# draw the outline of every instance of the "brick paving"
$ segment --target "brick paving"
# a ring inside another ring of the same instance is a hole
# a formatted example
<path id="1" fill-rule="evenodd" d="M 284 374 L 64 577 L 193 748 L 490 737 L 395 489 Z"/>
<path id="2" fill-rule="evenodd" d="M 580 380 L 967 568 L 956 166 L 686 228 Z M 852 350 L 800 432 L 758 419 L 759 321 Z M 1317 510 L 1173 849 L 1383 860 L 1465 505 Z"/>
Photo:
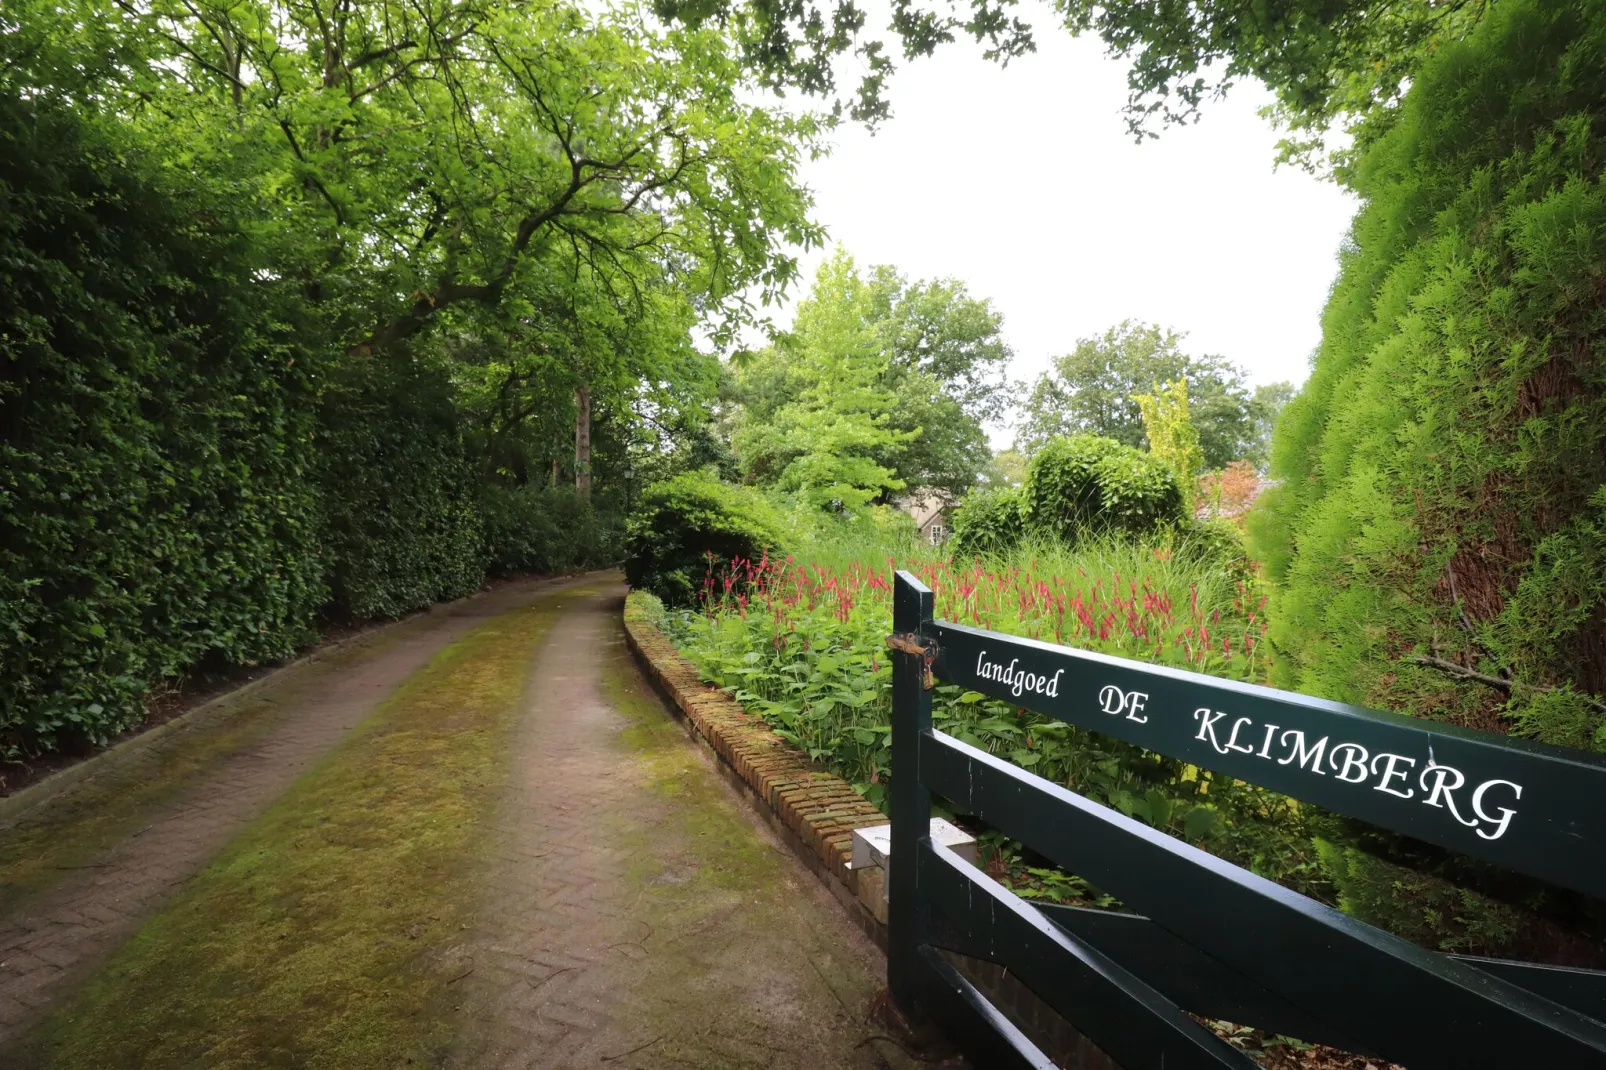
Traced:
<path id="1" fill-rule="evenodd" d="M 0 919 L 0 1046 L 46 1014 L 54 1001 L 130 935 L 184 883 L 202 869 L 235 833 L 279 796 L 301 772 L 438 651 L 480 623 L 528 600 L 533 592 L 571 581 L 526 581 L 436 608 L 433 612 L 397 626 L 398 636 L 373 655 L 339 671 L 323 689 L 304 694 L 263 739 L 225 756 L 189 790 L 151 819 L 151 823 Z M 128 760 L 148 766 L 151 776 L 160 776 L 165 746 L 153 745 Z M 21 820 L 39 819 L 32 812 Z"/>
<path id="2" fill-rule="evenodd" d="M 468 975 L 463 992 L 461 1043 L 451 1063 L 459 1067 L 751 1067 L 798 1068 L 875 1067 L 896 1056 L 866 1023 L 866 1007 L 885 969 L 879 954 L 822 887 L 778 845 L 658 703 L 623 649 L 620 587 L 584 596 L 552 630 L 533 669 L 528 710 L 513 748 L 511 782 L 495 828 L 495 853 L 472 940 L 457 952 Z"/>

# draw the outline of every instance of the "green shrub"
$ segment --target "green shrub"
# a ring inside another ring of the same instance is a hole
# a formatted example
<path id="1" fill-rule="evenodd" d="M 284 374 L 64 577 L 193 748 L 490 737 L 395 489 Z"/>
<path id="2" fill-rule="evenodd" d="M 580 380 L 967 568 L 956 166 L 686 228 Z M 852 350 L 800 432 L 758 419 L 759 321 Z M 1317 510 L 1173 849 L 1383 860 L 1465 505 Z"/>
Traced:
<path id="1" fill-rule="evenodd" d="M 1323 336 L 1307 386 L 1283 413 L 1274 438 L 1273 470 L 1285 480 L 1249 518 L 1254 547 L 1274 583 L 1272 638 L 1285 654 L 1279 682 L 1309 693 L 1465 723 L 1493 724 L 1500 715 L 1541 741 L 1606 746 L 1606 718 L 1590 696 L 1606 695 L 1606 327 L 1600 296 L 1606 275 L 1606 107 L 1606 5 L 1542 0 L 1496 3 L 1469 38 L 1446 45 L 1424 64 L 1389 128 L 1366 150 L 1348 180 L 1362 200 L 1324 317 Z M 1509 695 L 1410 660 L 1429 653 L 1515 684 Z"/>
<path id="2" fill-rule="evenodd" d="M 1341 846 L 1320 838 L 1314 840 L 1322 873 L 1336 890 L 1339 907 L 1346 913 L 1426 947 L 1462 954 L 1497 954 L 1509 946 L 1528 921 L 1523 913 L 1496 900 L 1443 879 L 1386 861 L 1353 846 Z"/>
<path id="3" fill-rule="evenodd" d="M 758 561 L 767 549 L 773 556 L 785 545 L 781 520 L 767 502 L 751 488 L 723 483 L 702 472 L 683 474 L 647 488 L 627 526 L 625 570 L 630 586 L 653 593 L 669 605 L 689 605 L 695 602 L 711 563 L 717 565 L 739 558 Z"/>
<path id="4" fill-rule="evenodd" d="M 370 358 L 348 358 L 325 389 L 322 407 L 322 479 L 325 507 L 324 536 L 334 615 L 350 619 L 395 617 L 438 601 L 471 593 L 483 582 L 482 540 L 473 471 L 465 458 L 451 383 L 444 370 L 405 354 L 388 353 Z"/>
<path id="5" fill-rule="evenodd" d="M 1493 3 L 1474 31 L 1432 53 L 1346 179 L 1361 201 L 1323 319 L 1323 337 L 1306 387 L 1280 416 L 1271 467 L 1283 480 L 1248 517 L 1252 545 L 1272 584 L 1269 636 L 1279 649 L 1277 683 L 1308 693 L 1486 728 L 1505 723 L 1549 743 L 1602 747 L 1606 724 L 1597 703 L 1606 683 L 1606 320 L 1600 299 L 1606 274 L 1606 107 L 1606 5 L 1544 0 Z M 1356 915 L 1432 946 L 1499 946 L 1503 922 L 1480 905 L 1412 870 L 1389 871 L 1347 849 L 1323 855 L 1324 869 Z M 1510 682 L 1509 694 L 1414 661 L 1425 654 Z"/>
<path id="6" fill-rule="evenodd" d="M 1175 475 L 1167 465 L 1147 453 L 1100 436 L 1084 434 L 1054 438 L 1031 459 L 1022 493 L 1022 513 L 1030 529 L 1071 542 L 1086 532 L 1111 531 L 1142 535 L 1166 523 L 1180 523 L 1183 518 L 1183 497 Z"/>
<path id="7" fill-rule="evenodd" d="M 554 573 L 617 562 L 617 524 L 569 487 L 547 488 L 529 484 L 513 487 L 490 483 L 481 489 L 480 501 L 486 568 L 491 575 L 523 573 Z"/>
<path id="8" fill-rule="evenodd" d="M 1022 492 L 1016 487 L 978 489 L 967 495 L 953 514 L 952 553 L 959 558 L 968 558 L 1005 551 L 1017 544 L 1024 535 L 1025 525 L 1022 513 Z"/>
<path id="9" fill-rule="evenodd" d="M 1177 528 L 1175 534 L 1175 552 L 1191 561 L 1220 570 L 1239 582 L 1249 583 L 1255 571 L 1254 563 L 1250 558 L 1245 535 L 1232 521 L 1219 518 L 1187 521 Z"/>
<path id="10" fill-rule="evenodd" d="M 309 638 L 324 586 L 317 545 L 317 491 L 312 457 L 315 357 L 288 332 L 275 281 L 257 278 L 227 204 L 210 203 L 176 177 L 147 169 L 119 131 L 55 108 L 44 93 L 29 101 L 0 93 L 0 462 L 0 755 L 34 752 L 80 741 L 102 741 L 140 720 L 149 687 L 198 663 L 247 664 L 284 657 Z"/>

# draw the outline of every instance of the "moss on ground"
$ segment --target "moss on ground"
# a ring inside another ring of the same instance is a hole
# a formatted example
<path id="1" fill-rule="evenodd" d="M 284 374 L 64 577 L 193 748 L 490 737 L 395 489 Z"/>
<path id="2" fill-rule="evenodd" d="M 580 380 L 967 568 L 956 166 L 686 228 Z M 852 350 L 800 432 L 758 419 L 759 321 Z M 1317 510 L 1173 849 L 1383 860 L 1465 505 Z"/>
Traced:
<path id="1" fill-rule="evenodd" d="M 138 752 L 122 755 L 114 752 L 100 759 L 105 769 L 57 798 L 41 804 L 0 831 L 0 916 L 4 916 L 75 870 L 91 864 L 109 849 L 146 826 L 229 755 L 253 745 L 284 720 L 284 715 L 326 683 L 331 675 L 392 645 L 416 623 L 409 621 L 354 638 L 322 656 L 291 666 L 240 694 L 221 697 Z"/>
<path id="2" fill-rule="evenodd" d="M 603 675 L 605 696 L 629 720 L 620 742 L 654 800 L 655 821 L 621 820 L 604 832 L 627 852 L 624 899 L 648 933 L 630 995 L 651 1044 L 640 1059 L 641 1065 L 694 1066 L 711 1070 L 757 1065 L 882 1066 L 887 1049 L 865 1015 L 880 980 L 880 958 L 845 946 L 860 939 L 846 918 L 831 916 L 836 904 L 820 904 L 800 883 L 812 880 L 755 826 L 640 675 L 620 634 L 609 648 Z"/>
<path id="3" fill-rule="evenodd" d="M 481 626 L 436 656 L 250 826 L 163 912 L 152 919 L 89 982 L 28 1037 L 9 1065 L 80 1067 L 160 1066 L 385 1068 L 438 1063 L 451 1041 L 449 949 L 462 939 L 487 825 L 506 777 L 505 758 L 533 652 L 564 601 L 584 592 L 556 591 Z"/>

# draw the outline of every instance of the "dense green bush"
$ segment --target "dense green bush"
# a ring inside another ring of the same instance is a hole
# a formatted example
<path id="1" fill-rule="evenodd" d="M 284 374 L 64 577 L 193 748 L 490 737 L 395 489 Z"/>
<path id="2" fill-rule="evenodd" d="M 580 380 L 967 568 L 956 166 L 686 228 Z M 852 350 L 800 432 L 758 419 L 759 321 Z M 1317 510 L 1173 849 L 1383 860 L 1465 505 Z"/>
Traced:
<path id="1" fill-rule="evenodd" d="M 103 740 L 138 720 L 150 685 L 201 662 L 249 663 L 286 656 L 311 636 L 311 617 L 325 595 L 317 548 L 311 360 L 281 329 L 273 282 L 254 278 L 241 235 L 227 224 L 228 205 L 205 203 L 176 179 L 148 174 L 117 134 L 34 99 L 0 99 L 0 549 L 0 753 L 47 748 L 69 740 Z"/>
<path id="2" fill-rule="evenodd" d="M 1175 531 L 1176 546 L 1175 552 L 1192 561 L 1215 568 L 1232 577 L 1235 582 L 1249 583 L 1254 578 L 1255 564 L 1250 557 L 1244 533 L 1232 521 L 1219 518 L 1190 520 L 1178 525 Z"/>
<path id="3" fill-rule="evenodd" d="M 497 576 L 524 572 L 553 573 L 617 563 L 617 526 L 611 517 L 599 513 L 590 501 L 577 495 L 572 487 L 547 488 L 529 484 L 511 487 L 491 483 L 481 489 L 480 503 L 487 572 Z"/>
<path id="4" fill-rule="evenodd" d="M 1279 649 L 1278 682 L 1301 691 L 1489 729 L 1507 726 L 1551 743 L 1600 748 L 1606 741 L 1598 696 L 1606 692 L 1606 429 L 1606 282 L 1606 5 L 1542 0 L 1495 3 L 1471 35 L 1432 53 L 1346 178 L 1362 199 L 1324 317 L 1322 340 L 1309 381 L 1278 422 L 1272 471 L 1285 479 L 1248 518 L 1253 546 L 1273 584 L 1270 636 Z M 1489 884 L 1492 875 L 1447 867 L 1385 836 L 1363 854 L 1348 847 L 1323 850 L 1322 869 L 1353 913 L 1427 944 L 1497 947 L 1508 925 L 1503 915 L 1428 869 Z M 1500 690 L 1441 667 L 1447 663 L 1508 684 Z M 1524 906 L 1561 909 L 1544 894 L 1525 896 Z M 1411 856 L 1407 871 L 1385 860 Z"/>
<path id="5" fill-rule="evenodd" d="M 376 357 L 347 359 L 326 387 L 321 408 L 321 474 L 324 493 L 324 546 L 332 596 L 332 613 L 351 619 L 391 617 L 478 589 L 485 575 L 474 474 L 463 452 L 458 415 L 445 371 L 400 352 Z"/>
<path id="6" fill-rule="evenodd" d="M 1427 947 L 1462 954 L 1498 954 L 1507 949 L 1529 921 L 1521 912 L 1474 890 L 1380 859 L 1354 846 L 1342 846 L 1319 837 L 1314 841 L 1322 871 L 1336 891 L 1338 906 L 1347 913 Z"/>
<path id="7" fill-rule="evenodd" d="M 1143 534 L 1165 524 L 1179 524 L 1183 518 L 1183 498 L 1175 474 L 1164 463 L 1145 452 L 1099 436 L 1083 434 L 1053 438 L 1032 458 L 1022 492 L 1022 512 L 1029 529 L 1061 539 L 1073 540 L 1085 533 L 1109 531 Z"/>
<path id="8" fill-rule="evenodd" d="M 625 571 L 631 587 L 648 591 L 670 605 L 694 604 L 710 566 L 741 558 L 757 561 L 767 550 L 774 556 L 785 546 L 782 521 L 760 494 L 748 487 L 727 484 L 701 472 L 686 473 L 647 488 L 627 525 Z"/>
<path id="9" fill-rule="evenodd" d="M 1016 487 L 977 489 L 964 498 L 952 515 L 953 533 L 951 548 L 957 558 L 967 558 L 1004 551 L 1017 544 L 1025 533 L 1022 511 L 1022 492 Z"/>
<path id="10" fill-rule="evenodd" d="M 1278 424 L 1272 466 L 1285 480 L 1250 523 L 1254 544 L 1276 585 L 1272 637 L 1286 656 L 1280 682 L 1317 694 L 1488 727 L 1507 722 L 1542 741 L 1585 747 L 1606 744 L 1600 707 L 1588 697 L 1606 694 L 1606 307 L 1599 298 L 1606 283 L 1606 5 L 1513 0 L 1493 6 L 1471 37 L 1435 52 L 1416 77 L 1392 127 L 1375 139 L 1349 177 L 1362 202 L 1325 315 L 1323 339 L 1310 380 Z M 1513 682 L 1508 694 L 1413 660 L 1425 655 Z"/>

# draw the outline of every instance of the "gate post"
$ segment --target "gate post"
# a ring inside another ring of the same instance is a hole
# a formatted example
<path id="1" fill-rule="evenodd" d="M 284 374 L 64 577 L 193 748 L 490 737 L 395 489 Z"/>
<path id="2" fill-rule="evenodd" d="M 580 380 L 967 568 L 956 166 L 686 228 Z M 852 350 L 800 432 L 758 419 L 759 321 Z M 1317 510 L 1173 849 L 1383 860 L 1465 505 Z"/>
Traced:
<path id="1" fill-rule="evenodd" d="M 927 660 L 909 644 L 893 651 L 891 833 L 888 914 L 888 987 L 893 1002 L 911 1023 L 918 1017 L 917 1002 L 919 972 L 923 967 L 918 948 L 928 941 L 928 911 L 917 890 L 917 855 L 919 840 L 930 835 L 930 794 L 919 776 L 919 738 L 931 728 L 931 692 L 926 689 Z M 895 636 L 921 645 L 932 641 L 921 633 L 934 617 L 933 593 L 908 571 L 896 572 L 893 596 L 893 624 Z"/>

